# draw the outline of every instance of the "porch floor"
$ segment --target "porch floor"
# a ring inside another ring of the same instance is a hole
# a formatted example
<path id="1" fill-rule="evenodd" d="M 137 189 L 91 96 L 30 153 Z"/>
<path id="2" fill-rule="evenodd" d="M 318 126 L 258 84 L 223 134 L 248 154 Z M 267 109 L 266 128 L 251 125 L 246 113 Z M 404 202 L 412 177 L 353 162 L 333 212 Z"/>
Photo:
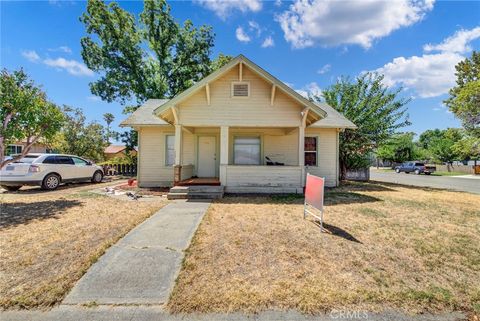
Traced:
<path id="1" fill-rule="evenodd" d="M 177 183 L 177 186 L 196 186 L 200 185 L 207 186 L 220 186 L 221 184 L 218 178 L 216 177 L 211 177 L 207 178 L 191 178 L 183 180 Z"/>

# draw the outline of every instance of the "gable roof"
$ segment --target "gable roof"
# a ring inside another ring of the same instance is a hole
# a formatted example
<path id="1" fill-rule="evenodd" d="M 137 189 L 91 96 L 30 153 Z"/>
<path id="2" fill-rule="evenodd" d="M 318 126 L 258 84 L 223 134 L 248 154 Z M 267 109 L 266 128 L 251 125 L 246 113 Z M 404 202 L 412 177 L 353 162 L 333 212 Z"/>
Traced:
<path id="1" fill-rule="evenodd" d="M 121 122 L 120 127 L 131 126 L 148 126 L 152 125 L 161 126 L 167 126 L 171 124 L 160 117 L 181 101 L 189 97 L 201 89 L 208 83 L 213 82 L 241 62 L 265 79 L 273 84 L 295 100 L 308 108 L 315 113 L 318 120 L 312 122 L 306 127 L 323 128 L 349 128 L 354 129 L 358 127 L 340 113 L 326 103 L 313 102 L 307 99 L 260 67 L 242 55 L 238 55 L 228 63 L 170 100 L 166 99 L 149 99 L 125 120 Z"/>
<path id="2" fill-rule="evenodd" d="M 168 102 L 168 99 L 149 99 L 141 106 L 136 110 L 126 119 L 120 123 L 120 127 L 131 126 L 144 125 L 142 126 L 149 125 L 169 125 L 168 123 L 159 117 L 154 114 L 154 110 L 158 107 L 163 105 L 164 103 Z"/>
<path id="3" fill-rule="evenodd" d="M 321 119 L 309 126 L 309 127 L 314 128 L 344 128 L 355 129 L 358 127 L 354 123 L 349 120 L 342 114 L 326 103 L 314 102 L 316 105 L 327 113 L 327 117 Z"/>
<path id="4" fill-rule="evenodd" d="M 280 89 L 286 94 L 318 115 L 317 120 L 327 116 L 326 112 L 312 102 L 301 95 L 281 81 L 266 71 L 244 56 L 240 54 L 229 62 L 184 91 L 173 98 L 161 106 L 155 109 L 154 113 L 159 116 L 177 104 L 191 96 L 203 87 L 219 78 L 240 63 L 244 64 L 266 80 Z"/>

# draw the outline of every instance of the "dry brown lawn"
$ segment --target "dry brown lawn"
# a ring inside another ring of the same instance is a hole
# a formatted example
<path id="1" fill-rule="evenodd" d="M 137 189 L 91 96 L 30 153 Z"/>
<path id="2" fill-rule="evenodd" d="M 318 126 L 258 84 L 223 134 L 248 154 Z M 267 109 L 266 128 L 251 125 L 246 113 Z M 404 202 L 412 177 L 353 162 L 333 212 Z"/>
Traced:
<path id="1" fill-rule="evenodd" d="M 160 199 L 145 201 L 129 201 L 117 199 L 89 192 L 89 191 L 102 185 L 84 184 L 64 187 L 54 192 L 43 192 L 37 188 L 11 193 L 0 194 L 0 209 L 1 213 L 0 228 L 0 308 L 17 308 L 48 307 L 62 300 L 75 283 L 108 247 L 134 227 L 167 203 Z"/>
<path id="2" fill-rule="evenodd" d="M 213 203 L 199 228 L 189 249 L 168 306 L 171 312 L 226 312 L 235 311 L 254 312 L 266 309 L 295 309 L 307 313 L 324 312 L 333 309 L 366 309 L 373 311 L 396 309 L 412 313 L 449 311 L 453 310 L 480 311 L 480 195 L 383 184 L 350 184 L 327 192 L 326 198 L 325 226 L 330 233 L 320 233 L 319 228 L 312 220 L 302 218 L 303 200 L 297 197 L 228 197 Z"/>

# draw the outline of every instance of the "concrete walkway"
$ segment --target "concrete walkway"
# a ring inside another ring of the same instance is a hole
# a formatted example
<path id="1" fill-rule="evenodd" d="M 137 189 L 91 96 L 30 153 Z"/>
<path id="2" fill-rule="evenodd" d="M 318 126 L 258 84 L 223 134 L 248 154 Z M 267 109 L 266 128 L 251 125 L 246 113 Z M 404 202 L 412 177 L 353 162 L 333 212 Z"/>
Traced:
<path id="1" fill-rule="evenodd" d="M 164 207 L 151 217 L 131 231 L 123 238 L 106 252 L 88 271 L 75 286 L 61 304 L 94 304 L 106 305 L 113 304 L 117 305 L 148 304 L 160 305 L 166 302 L 180 268 L 184 256 L 183 251 L 187 248 L 194 233 L 209 205 L 210 201 L 175 201 Z"/>

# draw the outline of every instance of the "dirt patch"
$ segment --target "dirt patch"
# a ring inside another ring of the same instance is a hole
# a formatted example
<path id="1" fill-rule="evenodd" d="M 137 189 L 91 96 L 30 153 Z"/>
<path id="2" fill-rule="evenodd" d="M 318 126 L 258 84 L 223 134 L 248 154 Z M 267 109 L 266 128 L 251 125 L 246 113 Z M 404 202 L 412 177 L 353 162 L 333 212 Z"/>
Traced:
<path id="1" fill-rule="evenodd" d="M 409 313 L 434 312 L 455 310 L 480 311 L 480 199 L 479 195 L 383 184 L 362 184 L 358 183 L 331 190 L 326 193 L 325 227 L 329 233 L 320 233 L 318 225 L 310 219 L 303 220 L 303 199 L 296 196 L 254 197 L 227 197 L 212 204 L 190 246 L 175 288 L 168 305 L 171 312 L 224 312 L 239 311 L 254 312 L 267 309 L 294 309 L 309 313 L 323 312 L 333 309 L 345 309 L 378 311 L 388 309 L 400 309 Z"/>
<path id="2" fill-rule="evenodd" d="M 1 242 L 0 261 L 0 307 L 5 308 L 19 308 L 48 307 L 62 300 L 75 283 L 109 246 L 113 244 L 130 230 L 166 204 L 166 200 L 160 199 L 150 202 L 140 202 L 120 200 L 94 193 L 90 191 L 109 184 L 81 184 L 79 185 L 67 186 L 52 192 L 45 192 L 35 188 L 28 189 L 13 193 L 4 193 L 0 195 L 2 217 L 0 223 Z"/>

